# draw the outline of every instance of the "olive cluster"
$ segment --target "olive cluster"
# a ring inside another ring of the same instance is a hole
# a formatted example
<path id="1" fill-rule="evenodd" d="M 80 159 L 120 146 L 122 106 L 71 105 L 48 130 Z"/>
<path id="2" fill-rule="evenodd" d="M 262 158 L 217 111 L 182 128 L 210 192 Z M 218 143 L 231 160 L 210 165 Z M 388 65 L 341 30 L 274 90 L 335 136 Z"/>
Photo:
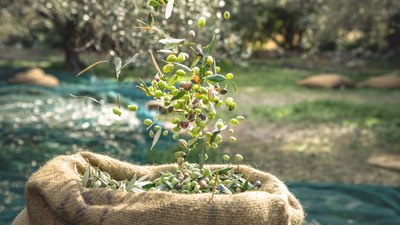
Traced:
<path id="1" fill-rule="evenodd" d="M 232 97 L 224 97 L 228 92 L 227 88 L 220 85 L 227 81 L 233 79 L 233 74 L 228 72 L 225 76 L 220 74 L 221 68 L 217 66 L 214 57 L 203 54 L 201 49 L 197 49 L 195 59 L 189 63 L 189 54 L 182 52 L 177 53 L 171 52 L 165 57 L 163 67 L 153 78 L 150 85 L 143 83 L 139 86 L 146 94 L 163 103 L 167 113 L 174 113 L 170 121 L 175 126 L 172 128 L 173 134 L 173 139 L 178 139 L 179 146 L 185 150 L 189 151 L 197 146 L 199 140 L 204 140 L 206 149 L 217 149 L 222 140 L 221 132 L 230 126 L 230 141 L 235 142 L 233 127 L 237 125 L 245 117 L 240 116 L 233 118 L 227 123 L 220 119 L 216 118 L 218 109 L 225 107 L 230 111 L 236 110 L 236 103 Z M 181 133 L 185 133 L 190 136 L 190 140 L 179 139 Z M 151 120 L 147 119 L 143 122 L 149 128 L 155 123 Z M 150 130 L 150 136 L 154 136 L 155 132 L 161 127 L 155 126 L 155 131 Z M 210 125 L 215 119 L 214 129 L 209 131 Z M 186 64 L 194 65 L 189 67 Z M 168 134 L 165 130 L 163 133 Z"/>
<path id="2" fill-rule="evenodd" d="M 217 176 L 217 170 L 212 170 L 205 168 L 201 168 L 196 164 L 185 163 L 177 169 L 175 173 L 169 172 L 163 172 L 161 176 L 152 182 L 154 186 L 150 187 L 149 190 L 158 190 L 169 191 L 173 193 L 182 193 L 186 194 L 195 193 L 211 193 L 211 192 L 223 194 L 232 194 L 245 191 L 258 189 L 261 185 L 261 181 L 256 181 L 253 183 L 249 182 L 247 179 L 243 178 L 241 174 L 237 174 L 233 168 L 229 167 L 219 170 Z"/>
<path id="3" fill-rule="evenodd" d="M 251 182 L 246 179 L 232 167 L 228 167 L 217 170 L 211 170 L 207 168 L 200 168 L 198 164 L 190 164 L 186 162 L 181 166 L 172 171 L 166 172 L 162 172 L 160 177 L 159 177 L 154 180 L 148 180 L 148 176 L 138 177 L 136 175 L 130 180 L 125 180 L 119 181 L 111 177 L 109 173 L 101 170 L 97 167 L 88 166 L 84 174 L 80 176 L 80 180 L 83 187 L 90 188 L 108 188 L 110 189 L 138 193 L 148 191 L 166 191 L 174 193 L 183 193 L 183 194 L 198 193 L 232 194 L 252 190 L 256 190 L 261 187 L 261 182 L 257 180 L 258 181 Z"/>

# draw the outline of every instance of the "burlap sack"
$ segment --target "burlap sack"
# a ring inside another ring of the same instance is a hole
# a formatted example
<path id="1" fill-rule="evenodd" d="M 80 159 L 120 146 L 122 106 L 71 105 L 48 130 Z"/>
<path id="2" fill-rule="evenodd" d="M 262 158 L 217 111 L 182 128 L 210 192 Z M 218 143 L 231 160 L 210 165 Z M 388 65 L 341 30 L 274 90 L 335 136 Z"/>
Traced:
<path id="1" fill-rule="evenodd" d="M 32 84 L 41 86 L 52 87 L 56 87 L 60 85 L 60 81 L 54 76 L 49 74 L 46 74 L 42 69 L 38 68 L 34 68 L 24 72 L 18 73 L 14 76 L 7 80 L 11 83 L 15 83 Z"/>
<path id="2" fill-rule="evenodd" d="M 400 87 L 400 76 L 390 75 L 385 75 L 381 76 L 375 77 L 370 78 L 365 81 L 357 85 L 360 87 L 381 88 L 384 89 L 399 89 Z"/>
<path id="3" fill-rule="evenodd" d="M 318 74 L 320 75 L 316 75 L 310 76 L 302 80 L 297 81 L 297 84 L 303 86 L 310 87 L 331 88 L 351 88 L 355 87 L 355 85 L 350 78 L 345 77 L 341 75 L 335 74 Z"/>
<path id="4" fill-rule="evenodd" d="M 131 179 L 135 173 L 139 176 L 147 174 L 152 178 L 158 177 L 161 171 L 171 170 L 173 165 L 149 166 L 138 166 L 119 161 L 107 156 L 86 152 L 82 152 L 68 156 L 60 156 L 50 161 L 30 177 L 26 186 L 26 197 L 27 205 L 25 210 L 14 220 L 13 225 L 26 224 L 38 225 L 91 224 L 124 224 L 128 225 L 143 224 L 156 225 L 160 224 L 173 225 L 185 224 L 196 225 L 236 225 L 259 224 L 282 225 L 296 225 L 302 223 L 304 215 L 301 205 L 282 182 L 270 174 L 262 172 L 246 166 L 240 166 L 240 170 L 251 180 L 260 180 L 263 184 L 259 191 L 251 191 L 230 195 L 217 195 L 211 200 L 211 194 L 176 194 L 159 191 L 155 191 L 140 193 L 125 192 L 102 188 L 98 189 L 89 189 L 81 187 L 78 174 L 74 170 L 75 164 L 80 174 L 90 164 L 110 173 L 115 179 Z M 208 168 L 222 167 L 222 165 L 213 165 Z"/>

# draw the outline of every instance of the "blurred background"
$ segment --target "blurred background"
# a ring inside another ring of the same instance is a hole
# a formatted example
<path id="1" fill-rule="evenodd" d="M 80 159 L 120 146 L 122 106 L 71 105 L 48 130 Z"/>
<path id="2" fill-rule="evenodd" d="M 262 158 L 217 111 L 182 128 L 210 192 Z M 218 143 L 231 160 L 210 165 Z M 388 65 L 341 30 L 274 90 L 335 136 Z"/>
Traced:
<path id="1" fill-rule="evenodd" d="M 226 142 L 209 161 L 218 164 L 222 154 L 242 153 L 245 163 L 276 175 L 287 183 L 290 189 L 301 201 L 307 214 L 306 224 L 399 224 L 400 217 L 400 0 L 251 0 L 247 1 L 177 0 L 169 23 L 164 19 L 164 8 L 154 15 L 156 24 L 175 38 L 188 38 L 190 29 L 196 31 L 196 41 L 206 44 L 214 34 L 218 41 L 215 48 L 217 59 L 223 73 L 232 72 L 240 92 L 234 96 L 238 105 L 237 115 L 245 115 L 246 119 L 236 130 L 237 144 Z M 135 163 L 147 164 L 171 162 L 176 145 L 167 137 L 161 139 L 156 150 L 150 151 L 151 141 L 140 121 L 156 115 L 148 106 L 149 98 L 136 88 L 138 77 L 149 81 L 155 73 L 146 50 L 162 48 L 153 34 L 136 28 L 142 24 L 138 20 L 148 23 L 151 19 L 146 1 L 130 0 L 1 0 L 0 6 L 0 224 L 9 224 L 24 205 L 23 191 L 27 177 L 54 156 L 88 149 Z M 122 71 L 120 81 L 115 82 L 113 63 L 100 65 L 76 79 L 77 72 L 98 60 L 127 59 L 140 52 L 138 59 Z M 136 113 L 124 111 L 121 118 L 113 115 L 111 109 L 116 106 L 116 95 L 120 93 L 122 105 L 136 103 L 141 109 Z M 207 26 L 200 31 L 197 27 L 197 19 L 202 15 L 207 18 Z M 222 14 L 227 10 L 232 14 L 229 22 L 224 21 Z M 72 96 L 86 96 L 98 100 L 100 104 L 87 98 L 78 98 Z"/>

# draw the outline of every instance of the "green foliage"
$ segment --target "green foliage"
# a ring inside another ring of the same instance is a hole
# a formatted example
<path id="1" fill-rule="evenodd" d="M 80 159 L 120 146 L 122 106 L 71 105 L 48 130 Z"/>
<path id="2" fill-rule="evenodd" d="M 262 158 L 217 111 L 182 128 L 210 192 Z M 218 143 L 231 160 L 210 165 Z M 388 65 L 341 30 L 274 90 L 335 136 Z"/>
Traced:
<path id="1" fill-rule="evenodd" d="M 354 123 L 365 126 L 386 125 L 400 126 L 400 121 L 398 117 L 400 110 L 398 107 L 389 107 L 373 104 L 357 104 L 344 101 L 334 100 L 318 100 L 314 101 L 306 101 L 290 105 L 270 107 L 266 106 L 262 107 L 253 107 L 252 111 L 257 115 L 274 122 L 285 121 L 299 123 L 322 123 L 326 122 L 341 123 Z"/>

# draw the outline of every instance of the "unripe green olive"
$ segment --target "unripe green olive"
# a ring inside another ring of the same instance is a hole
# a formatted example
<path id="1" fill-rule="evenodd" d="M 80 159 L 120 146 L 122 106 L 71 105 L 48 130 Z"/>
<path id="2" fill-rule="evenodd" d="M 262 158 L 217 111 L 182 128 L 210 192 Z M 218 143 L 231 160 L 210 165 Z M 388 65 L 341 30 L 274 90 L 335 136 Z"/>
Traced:
<path id="1" fill-rule="evenodd" d="M 144 125 L 148 126 L 152 124 L 152 120 L 148 119 L 146 119 L 143 121 Z"/>
<path id="2" fill-rule="evenodd" d="M 169 134 L 168 130 L 164 130 L 163 132 L 163 136 L 167 136 Z"/>
<path id="3" fill-rule="evenodd" d="M 180 126 L 177 126 L 173 128 L 173 131 L 176 132 L 180 132 L 181 130 Z"/>
<path id="4" fill-rule="evenodd" d="M 152 93 L 154 92 L 154 88 L 155 87 L 151 86 L 149 87 L 148 88 L 149 92 Z"/>
<path id="5" fill-rule="evenodd" d="M 224 19 L 229 19 L 230 17 L 230 13 L 227 11 L 225 11 L 223 15 Z"/>
<path id="6" fill-rule="evenodd" d="M 179 90 L 177 89 L 176 89 L 172 91 L 172 95 L 175 96 L 177 96 L 179 94 Z"/>
<path id="7" fill-rule="evenodd" d="M 154 131 L 155 130 L 157 131 L 161 129 L 161 126 L 157 125 L 154 127 Z"/>
<path id="8" fill-rule="evenodd" d="M 215 69 L 217 73 L 221 71 L 221 68 L 217 66 L 216 65 Z"/>
<path id="9" fill-rule="evenodd" d="M 186 57 L 184 53 L 179 53 L 178 56 L 178 62 L 183 63 L 186 59 Z"/>
<path id="10" fill-rule="evenodd" d="M 168 63 L 170 64 L 166 64 L 164 67 L 163 65 L 163 69 L 162 69 L 164 73 L 169 73 L 173 70 L 174 66 L 175 65 Z"/>
<path id="11" fill-rule="evenodd" d="M 122 113 L 119 108 L 113 108 L 113 113 L 116 115 L 121 116 Z"/>
<path id="12" fill-rule="evenodd" d="M 233 78 L 233 74 L 232 73 L 228 73 L 227 75 L 226 73 L 226 79 L 229 80 Z"/>
<path id="13" fill-rule="evenodd" d="M 174 133 L 172 137 L 174 139 L 172 140 L 177 140 L 179 138 L 179 134 L 178 133 Z"/>
<path id="14" fill-rule="evenodd" d="M 128 107 L 128 111 L 129 110 L 134 112 L 138 110 L 138 106 L 136 105 L 128 105 L 127 109 Z"/>
<path id="15" fill-rule="evenodd" d="M 154 92 L 154 97 L 159 98 L 160 98 L 165 94 L 160 90 L 158 90 Z"/>
<path id="16" fill-rule="evenodd" d="M 176 124 L 180 122 L 181 121 L 177 118 L 174 118 L 170 121 L 174 124 Z"/>
<path id="17" fill-rule="evenodd" d="M 230 120 L 230 123 L 233 125 L 238 125 L 239 121 L 237 119 L 233 118 Z"/>
<path id="18" fill-rule="evenodd" d="M 199 89 L 199 85 L 197 84 L 193 84 L 192 86 L 192 90 L 196 91 L 197 90 Z"/>
<path id="19" fill-rule="evenodd" d="M 183 76 L 187 73 L 182 69 L 180 69 L 176 71 L 176 75 L 181 76 Z"/>
<path id="20" fill-rule="evenodd" d="M 236 142 L 236 138 L 232 136 L 230 138 L 230 142 Z"/>
<path id="21" fill-rule="evenodd" d="M 206 23 L 206 19 L 204 17 L 200 17 L 197 22 L 198 22 L 198 26 L 199 28 L 203 28 L 204 27 Z"/>
<path id="22" fill-rule="evenodd" d="M 204 129 L 206 125 L 206 122 L 205 121 L 201 121 L 197 124 L 199 128 L 200 127 L 202 129 Z"/>
<path id="23" fill-rule="evenodd" d="M 223 105 L 223 101 L 221 100 L 220 100 L 215 104 L 218 108 L 219 107 Z"/>
<path id="24" fill-rule="evenodd" d="M 225 99 L 225 104 L 228 106 L 232 105 L 233 101 L 233 98 L 229 97 Z"/>
<path id="25" fill-rule="evenodd" d="M 225 161 L 229 161 L 230 159 L 229 155 L 223 155 L 223 160 Z"/>
<path id="26" fill-rule="evenodd" d="M 160 89 L 163 90 L 166 88 L 167 84 L 166 82 L 161 80 L 161 82 L 160 80 L 157 84 Z"/>
<path id="27" fill-rule="evenodd" d="M 245 119 L 246 118 L 242 116 L 238 116 L 235 118 L 239 121 L 241 121 Z"/>
<path id="28" fill-rule="evenodd" d="M 243 156 L 240 154 L 235 154 L 235 157 L 234 157 L 237 162 L 238 160 L 238 162 L 243 160 Z"/>
<path id="29" fill-rule="evenodd" d="M 216 126 L 219 130 L 220 129 L 223 127 L 223 122 L 217 122 Z"/>
<path id="30" fill-rule="evenodd" d="M 213 72 L 211 71 L 206 71 L 205 75 L 208 76 L 212 76 L 213 74 Z"/>
<path id="31" fill-rule="evenodd" d="M 236 108 L 236 104 L 234 101 L 232 104 L 228 106 L 228 108 L 231 112 L 232 111 Z"/>
<path id="32" fill-rule="evenodd" d="M 178 60 L 176 56 L 176 55 L 171 54 L 170 56 L 169 54 L 166 60 L 168 62 L 176 62 Z"/>
<path id="33" fill-rule="evenodd" d="M 193 69 L 192 70 L 195 75 L 198 75 L 200 70 L 198 67 L 193 67 Z"/>
<path id="34" fill-rule="evenodd" d="M 207 56 L 205 61 L 207 65 L 212 65 L 214 61 L 213 57 L 211 56 Z"/>

